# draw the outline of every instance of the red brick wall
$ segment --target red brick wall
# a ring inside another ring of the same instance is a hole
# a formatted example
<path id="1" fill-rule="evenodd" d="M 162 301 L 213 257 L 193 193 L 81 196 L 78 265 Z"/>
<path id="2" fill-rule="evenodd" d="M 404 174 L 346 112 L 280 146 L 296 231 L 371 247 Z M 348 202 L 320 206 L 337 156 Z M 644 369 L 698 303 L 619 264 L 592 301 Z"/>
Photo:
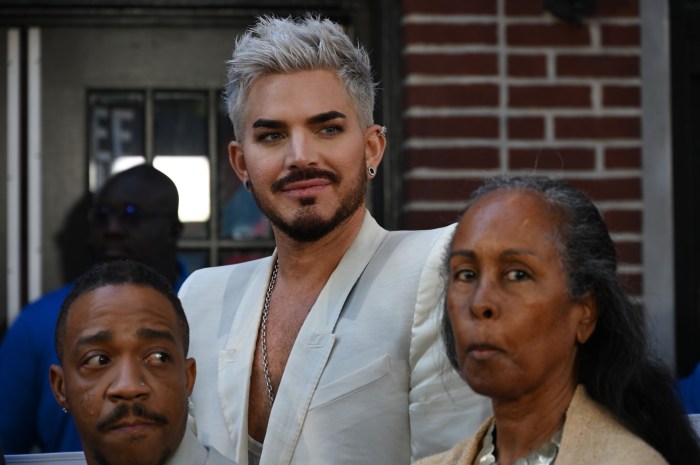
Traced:
<path id="1" fill-rule="evenodd" d="M 618 247 L 622 275 L 627 277 L 633 294 L 641 295 L 641 179 L 640 34 L 638 0 L 597 1 L 597 12 L 580 27 L 562 21 L 543 11 L 543 0 L 402 0 L 403 11 L 404 125 L 404 166 L 402 228 L 421 229 L 453 222 L 470 192 L 484 177 L 506 173 L 540 173 L 567 180 L 592 196 L 604 215 Z"/>

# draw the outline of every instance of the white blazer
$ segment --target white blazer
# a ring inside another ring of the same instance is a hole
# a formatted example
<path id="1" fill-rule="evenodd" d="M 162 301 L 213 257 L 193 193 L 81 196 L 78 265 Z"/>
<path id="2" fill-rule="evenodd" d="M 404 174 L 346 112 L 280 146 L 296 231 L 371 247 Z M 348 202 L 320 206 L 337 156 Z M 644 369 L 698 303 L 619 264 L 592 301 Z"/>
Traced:
<path id="1" fill-rule="evenodd" d="M 439 334 L 443 289 L 440 267 L 454 227 L 425 231 L 386 232 L 367 212 L 361 230 L 322 290 L 298 334 L 287 363 L 271 413 L 261 458 L 261 465 L 302 465 L 357 464 L 405 465 L 418 458 L 449 449 L 461 439 L 472 435 L 490 412 L 489 400 L 473 393 L 448 364 Z M 193 396 L 196 430 L 200 441 L 243 465 L 248 465 L 248 397 L 253 358 L 264 299 L 275 255 L 253 262 L 205 269 L 192 273 L 179 292 L 191 327 L 190 355 L 196 359 L 198 370 Z"/>

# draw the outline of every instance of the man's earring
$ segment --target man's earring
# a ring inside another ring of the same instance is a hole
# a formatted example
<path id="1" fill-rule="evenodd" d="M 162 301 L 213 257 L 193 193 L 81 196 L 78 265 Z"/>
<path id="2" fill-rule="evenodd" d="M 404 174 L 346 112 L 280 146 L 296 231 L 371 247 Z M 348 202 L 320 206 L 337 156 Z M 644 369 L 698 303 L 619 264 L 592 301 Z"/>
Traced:
<path id="1" fill-rule="evenodd" d="M 64 414 L 67 414 L 68 412 L 69 411 L 65 408 L 67 407 L 62 407 L 62 410 Z"/>
<path id="2" fill-rule="evenodd" d="M 371 166 L 370 165 L 367 169 L 368 173 L 370 177 L 374 177 L 376 174 L 376 169 Z"/>
<path id="3" fill-rule="evenodd" d="M 244 181 L 244 186 L 246 190 L 250 191 L 251 185 L 249 178 Z"/>

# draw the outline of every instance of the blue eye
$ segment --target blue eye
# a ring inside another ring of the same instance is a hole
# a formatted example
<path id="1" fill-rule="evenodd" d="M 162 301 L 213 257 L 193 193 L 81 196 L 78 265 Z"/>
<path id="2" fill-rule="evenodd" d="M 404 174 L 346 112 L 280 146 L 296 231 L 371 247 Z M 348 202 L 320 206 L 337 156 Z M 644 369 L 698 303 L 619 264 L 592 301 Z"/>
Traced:
<path id="1" fill-rule="evenodd" d="M 339 126 L 330 126 L 322 128 L 320 132 L 324 135 L 335 135 L 341 132 L 342 132 L 342 128 Z"/>
<path id="2" fill-rule="evenodd" d="M 283 138 L 283 134 L 279 132 L 269 132 L 258 135 L 255 139 L 259 142 L 275 142 L 280 140 Z"/>
<path id="3" fill-rule="evenodd" d="M 143 221 L 154 218 L 161 217 L 172 216 L 172 213 L 162 212 L 148 212 L 138 205 L 131 203 L 115 206 L 103 205 L 99 205 L 92 209 L 90 218 L 93 223 L 99 227 L 104 228 L 108 226 L 111 219 L 118 221 L 124 227 L 134 228 L 139 226 Z"/>

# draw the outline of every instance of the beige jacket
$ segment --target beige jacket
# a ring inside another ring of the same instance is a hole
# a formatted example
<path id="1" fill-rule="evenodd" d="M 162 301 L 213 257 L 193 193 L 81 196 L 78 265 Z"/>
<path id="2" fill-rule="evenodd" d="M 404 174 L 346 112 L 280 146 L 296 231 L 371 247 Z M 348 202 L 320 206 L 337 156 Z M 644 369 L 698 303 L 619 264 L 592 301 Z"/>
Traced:
<path id="1" fill-rule="evenodd" d="M 606 409 L 589 397 L 584 387 L 579 385 L 567 411 L 559 454 L 555 461 L 555 465 L 668 465 L 662 456 L 650 446 L 619 423 Z M 462 441 L 449 451 L 418 461 L 413 465 L 472 465 L 481 447 L 482 441 L 493 418 L 484 423 L 472 438 Z"/>

